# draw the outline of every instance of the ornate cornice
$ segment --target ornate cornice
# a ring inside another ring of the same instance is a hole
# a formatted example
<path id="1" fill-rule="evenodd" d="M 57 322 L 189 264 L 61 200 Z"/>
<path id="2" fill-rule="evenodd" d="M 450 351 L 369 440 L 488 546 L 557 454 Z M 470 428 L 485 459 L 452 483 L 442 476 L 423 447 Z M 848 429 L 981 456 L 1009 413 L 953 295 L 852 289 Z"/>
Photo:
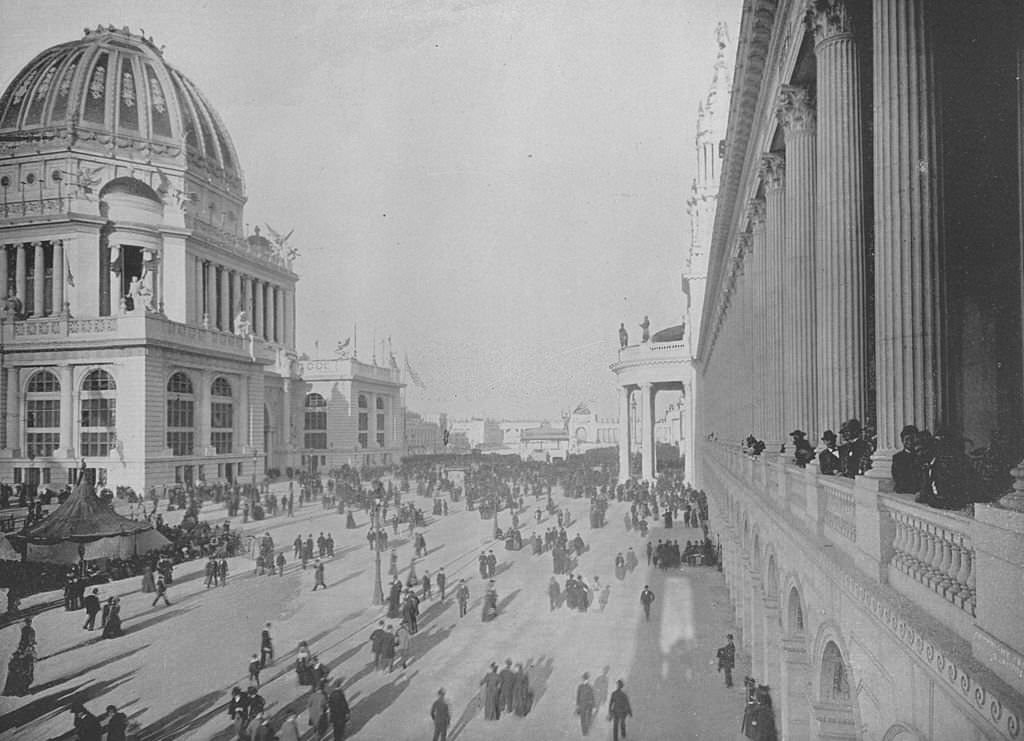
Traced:
<path id="1" fill-rule="evenodd" d="M 780 123 L 787 132 L 796 132 L 813 131 L 816 124 L 816 113 L 813 98 L 808 88 L 790 85 L 784 85 L 780 87 L 776 111 Z"/>
<path id="2" fill-rule="evenodd" d="M 854 20 L 851 14 L 846 0 L 813 0 L 806 16 L 806 23 L 808 28 L 814 35 L 816 47 L 841 38 L 853 38 L 855 30 Z"/>
<path id="3" fill-rule="evenodd" d="M 778 154 L 771 153 L 762 155 L 761 161 L 760 172 L 761 178 L 765 186 L 766 190 L 777 190 L 785 187 L 785 158 Z"/>

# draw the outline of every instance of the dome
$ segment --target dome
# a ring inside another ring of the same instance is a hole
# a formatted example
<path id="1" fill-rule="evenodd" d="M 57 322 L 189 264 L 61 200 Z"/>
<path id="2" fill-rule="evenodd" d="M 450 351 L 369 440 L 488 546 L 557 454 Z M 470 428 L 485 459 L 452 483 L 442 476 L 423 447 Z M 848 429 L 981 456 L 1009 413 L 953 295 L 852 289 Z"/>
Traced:
<path id="1" fill-rule="evenodd" d="M 70 134 L 74 140 L 95 142 L 158 157 L 179 158 L 183 153 L 188 166 L 203 170 L 242 190 L 242 176 L 235 148 L 219 116 L 191 81 L 164 61 L 162 52 L 150 40 L 121 28 L 103 27 L 85 31 L 83 38 L 46 49 L 21 70 L 0 98 L 0 141 L 43 139 Z"/>

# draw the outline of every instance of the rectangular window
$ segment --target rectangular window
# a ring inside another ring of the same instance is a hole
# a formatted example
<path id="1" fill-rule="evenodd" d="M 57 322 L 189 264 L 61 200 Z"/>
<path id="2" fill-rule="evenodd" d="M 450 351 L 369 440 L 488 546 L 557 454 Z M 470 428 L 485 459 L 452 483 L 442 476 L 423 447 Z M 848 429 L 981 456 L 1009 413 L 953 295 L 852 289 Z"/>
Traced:
<path id="1" fill-rule="evenodd" d="M 60 446 L 60 436 L 59 432 L 46 432 L 44 433 L 28 433 L 26 436 L 26 455 L 31 458 L 50 456 Z"/>
<path id="2" fill-rule="evenodd" d="M 79 453 L 82 457 L 89 456 L 105 456 L 109 455 L 110 451 L 116 444 L 116 433 L 111 431 L 103 431 L 101 432 L 82 432 L 80 438 L 80 449 Z"/>
<path id="3" fill-rule="evenodd" d="M 305 413 L 305 430 L 327 430 L 327 415 L 325 411 L 319 410 L 313 411 L 307 410 Z"/>
<path id="4" fill-rule="evenodd" d="M 360 412 L 358 416 L 358 439 L 360 448 L 364 449 L 368 448 L 369 441 L 368 432 L 368 423 L 369 415 L 365 412 Z"/>
<path id="5" fill-rule="evenodd" d="M 190 400 L 172 399 L 167 399 L 167 426 L 170 428 L 190 428 L 194 427 L 194 402 Z"/>
<path id="6" fill-rule="evenodd" d="M 233 433 L 230 431 L 211 431 L 211 444 L 214 448 L 217 454 L 230 454 L 232 451 L 232 439 Z"/>
<path id="7" fill-rule="evenodd" d="M 167 435 L 167 447 L 171 449 L 174 456 L 179 456 L 192 455 L 194 451 L 194 432 L 190 430 L 168 430 Z"/>
<path id="8" fill-rule="evenodd" d="M 227 403 L 213 402 L 211 405 L 211 427 L 219 429 L 229 429 L 233 428 L 233 403 Z"/>
<path id="9" fill-rule="evenodd" d="M 98 398 L 87 398 L 81 400 L 81 427 L 116 427 L 116 399 Z"/>
<path id="10" fill-rule="evenodd" d="M 385 447 L 385 415 L 381 414 L 377 414 L 377 421 L 376 442 L 379 447 Z"/>
<path id="11" fill-rule="evenodd" d="M 26 402 L 26 428 L 60 428 L 60 399 L 31 399 Z"/>
<path id="12" fill-rule="evenodd" d="M 305 432 L 305 443 L 304 447 L 307 449 L 320 450 L 327 448 L 327 436 L 326 432 Z"/>

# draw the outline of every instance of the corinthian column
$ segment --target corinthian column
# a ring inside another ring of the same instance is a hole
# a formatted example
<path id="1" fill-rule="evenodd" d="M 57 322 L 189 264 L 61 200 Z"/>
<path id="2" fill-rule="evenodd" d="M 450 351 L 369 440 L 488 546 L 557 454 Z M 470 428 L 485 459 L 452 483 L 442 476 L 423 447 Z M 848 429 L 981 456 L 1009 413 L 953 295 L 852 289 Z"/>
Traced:
<path id="1" fill-rule="evenodd" d="M 765 436 L 768 426 L 767 419 L 768 383 L 763 371 L 763 364 L 767 349 L 767 322 L 765 254 L 766 249 L 765 200 L 755 199 L 748 203 L 748 215 L 751 231 L 748 262 L 751 294 L 751 311 L 752 357 L 759 367 L 755 367 L 751 376 L 752 384 L 753 424 L 752 434 L 761 439 Z"/>
<path id="2" fill-rule="evenodd" d="M 37 242 L 32 243 L 34 248 L 33 265 L 33 308 L 32 315 L 35 317 L 41 317 L 45 315 L 45 294 L 44 290 L 45 284 L 45 255 L 43 242 Z"/>
<path id="3" fill-rule="evenodd" d="M 846 0 L 815 0 L 811 16 L 816 39 L 818 140 L 817 255 L 817 429 L 825 430 L 851 417 L 862 418 L 864 410 L 865 274 L 866 248 L 865 230 L 864 153 L 860 71 L 858 49 Z"/>
<path id="4" fill-rule="evenodd" d="M 624 386 L 619 388 L 619 483 L 624 483 L 630 479 L 630 425 L 629 390 Z"/>
<path id="5" fill-rule="evenodd" d="M 653 418 L 654 402 L 653 388 L 651 383 L 642 383 L 641 388 L 641 418 L 640 422 L 642 470 L 641 474 L 642 480 L 653 481 L 655 472 L 654 455 L 654 422 Z"/>
<path id="6" fill-rule="evenodd" d="M 761 172 L 765 193 L 765 248 L 764 252 L 765 288 L 765 353 L 763 363 L 765 391 L 765 428 L 762 433 L 769 451 L 775 453 L 787 438 L 784 415 L 786 397 L 790 392 L 786 387 L 784 376 L 784 350 L 786 342 L 784 335 L 784 244 L 786 232 L 785 175 L 785 159 L 778 154 L 769 154 L 762 157 Z"/>
<path id="7" fill-rule="evenodd" d="M 777 112 L 785 133 L 787 168 L 786 213 L 784 318 L 786 338 L 784 351 L 787 394 L 785 398 L 785 424 L 803 428 L 814 434 L 816 407 L 815 397 L 816 379 L 815 325 L 817 320 L 815 281 L 815 238 L 816 160 L 815 112 L 807 89 L 784 85 L 780 92 Z"/>
<path id="8" fill-rule="evenodd" d="M 875 305 L 878 449 L 884 454 L 875 458 L 881 475 L 888 473 L 884 452 L 898 449 L 898 432 L 905 423 L 931 429 L 943 419 L 945 371 L 942 361 L 944 346 L 945 289 L 943 278 L 944 247 L 941 240 L 942 204 L 941 181 L 942 167 L 930 16 L 933 5 L 926 0 L 873 0 Z"/>

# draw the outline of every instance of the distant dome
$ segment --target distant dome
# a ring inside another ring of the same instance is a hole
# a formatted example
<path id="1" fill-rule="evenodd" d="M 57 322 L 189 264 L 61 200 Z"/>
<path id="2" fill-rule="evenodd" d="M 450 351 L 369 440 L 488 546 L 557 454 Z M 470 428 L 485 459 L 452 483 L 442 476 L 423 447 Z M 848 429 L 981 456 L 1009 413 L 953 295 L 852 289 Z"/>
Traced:
<path id="1" fill-rule="evenodd" d="M 109 26 L 86 31 L 82 39 L 51 47 L 32 60 L 14 79 L 0 99 L 0 141 L 51 138 L 72 128 L 75 138 L 130 148 L 137 152 L 176 157 L 183 152 L 190 167 L 205 170 L 242 190 L 242 173 L 231 138 L 216 112 L 190 80 L 164 61 L 161 51 L 145 37 Z"/>
<path id="2" fill-rule="evenodd" d="M 666 328 L 655 333 L 651 338 L 651 342 L 673 342 L 682 341 L 684 336 L 684 325 L 682 324 Z"/>

